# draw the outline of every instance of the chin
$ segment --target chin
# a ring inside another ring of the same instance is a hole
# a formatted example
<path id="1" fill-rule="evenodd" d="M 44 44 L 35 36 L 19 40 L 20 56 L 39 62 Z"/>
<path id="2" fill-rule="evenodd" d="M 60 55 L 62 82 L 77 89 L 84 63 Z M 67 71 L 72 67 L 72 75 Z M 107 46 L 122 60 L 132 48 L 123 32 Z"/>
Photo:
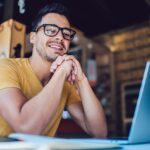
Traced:
<path id="1" fill-rule="evenodd" d="M 55 57 L 50 56 L 52 57 L 46 56 L 46 60 L 49 62 L 52 62 L 56 60 L 58 56 L 53 56 Z"/>

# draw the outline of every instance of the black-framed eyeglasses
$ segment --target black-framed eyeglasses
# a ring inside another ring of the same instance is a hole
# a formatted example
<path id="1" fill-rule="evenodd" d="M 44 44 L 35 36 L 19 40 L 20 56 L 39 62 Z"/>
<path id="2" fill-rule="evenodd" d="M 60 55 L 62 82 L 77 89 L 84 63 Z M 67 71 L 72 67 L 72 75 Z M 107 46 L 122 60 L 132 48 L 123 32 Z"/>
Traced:
<path id="1" fill-rule="evenodd" d="M 35 32 L 38 32 L 41 27 L 45 28 L 44 29 L 44 33 L 46 36 L 53 37 L 57 35 L 60 30 L 61 30 L 61 32 L 63 36 L 63 38 L 67 40 L 72 41 L 76 33 L 73 29 L 67 28 L 63 28 L 58 26 L 54 24 L 43 24 L 41 25 L 37 28 Z"/>

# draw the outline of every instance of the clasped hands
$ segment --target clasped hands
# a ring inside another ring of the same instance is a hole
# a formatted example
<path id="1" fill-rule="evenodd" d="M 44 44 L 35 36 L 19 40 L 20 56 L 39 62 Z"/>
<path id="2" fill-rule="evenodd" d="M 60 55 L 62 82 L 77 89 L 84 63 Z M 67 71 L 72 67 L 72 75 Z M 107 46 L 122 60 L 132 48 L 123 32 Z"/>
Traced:
<path id="1" fill-rule="evenodd" d="M 56 60 L 52 63 L 50 70 L 50 71 L 53 75 L 57 69 L 61 67 L 62 67 L 62 68 L 66 73 L 67 81 L 68 81 L 72 84 L 74 83 L 82 80 L 84 76 L 84 74 L 79 63 L 75 57 L 68 55 L 64 55 L 62 56 L 58 56 Z"/>

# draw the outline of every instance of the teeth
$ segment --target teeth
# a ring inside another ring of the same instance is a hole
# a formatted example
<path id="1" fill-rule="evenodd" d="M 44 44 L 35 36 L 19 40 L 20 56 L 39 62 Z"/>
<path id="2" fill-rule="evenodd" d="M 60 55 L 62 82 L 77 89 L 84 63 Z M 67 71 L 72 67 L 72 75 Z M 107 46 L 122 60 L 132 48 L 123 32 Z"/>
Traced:
<path id="1" fill-rule="evenodd" d="M 54 45 L 49 45 L 49 47 L 57 49 L 63 49 L 61 47 Z"/>

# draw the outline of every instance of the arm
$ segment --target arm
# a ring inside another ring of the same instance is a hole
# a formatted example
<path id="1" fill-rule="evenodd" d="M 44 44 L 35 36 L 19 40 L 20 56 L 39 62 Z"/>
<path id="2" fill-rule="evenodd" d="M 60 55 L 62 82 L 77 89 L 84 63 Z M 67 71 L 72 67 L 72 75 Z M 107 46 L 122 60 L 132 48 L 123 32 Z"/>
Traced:
<path id="1" fill-rule="evenodd" d="M 82 128 L 89 134 L 95 137 L 106 137 L 107 133 L 107 129 L 106 122 L 103 110 L 99 100 L 98 100 L 96 96 L 91 88 L 87 79 L 82 71 L 81 67 L 79 63 L 75 58 L 71 58 L 75 64 L 77 69 L 77 73 L 75 82 L 77 86 L 79 92 L 80 98 L 81 96 L 82 105 L 78 103 L 76 104 L 71 104 L 68 108 L 69 111 L 73 117 Z"/>
<path id="2" fill-rule="evenodd" d="M 80 97 L 81 97 L 82 104 L 78 103 L 72 104 L 68 107 L 68 110 L 71 114 L 74 119 L 84 130 L 86 132 L 90 135 L 94 137 L 106 137 L 107 133 L 107 129 L 106 124 L 104 113 L 101 105 L 99 101 L 93 92 L 86 78 L 86 76 L 81 83 L 78 85 Z"/>
<path id="3" fill-rule="evenodd" d="M 35 96 L 28 101 L 27 100 L 27 99 L 19 89 L 15 88 L 8 88 L 1 90 L 0 91 L 0 112 L 2 116 L 8 123 L 16 132 L 22 132 L 26 133 L 41 134 L 41 133 L 45 128 L 49 122 L 51 122 L 59 104 L 60 99 L 63 87 L 65 81 L 70 68 L 72 67 L 72 62 L 67 61 L 60 67 L 57 70 L 54 74 L 51 79 L 41 92 L 40 92 Z M 58 83 L 59 80 L 59 85 Z"/>
<path id="4" fill-rule="evenodd" d="M 59 57 L 58 61 L 55 61 L 55 63 L 53 63 L 51 71 L 52 72 L 54 73 L 64 62 L 70 60 L 73 62 L 72 67 L 72 69 L 69 75 L 69 80 L 71 83 L 75 82 L 75 84 L 76 84 L 81 98 L 82 104 L 76 103 L 72 104 L 68 107 L 68 111 L 70 112 L 72 116 L 79 125 L 89 134 L 95 137 L 106 137 L 107 133 L 107 129 L 106 122 L 103 110 L 101 105 L 99 101 L 94 93 L 91 88 L 87 79 L 82 71 L 81 67 L 78 61 L 73 57 L 68 55 L 64 55 L 64 56 Z"/>

